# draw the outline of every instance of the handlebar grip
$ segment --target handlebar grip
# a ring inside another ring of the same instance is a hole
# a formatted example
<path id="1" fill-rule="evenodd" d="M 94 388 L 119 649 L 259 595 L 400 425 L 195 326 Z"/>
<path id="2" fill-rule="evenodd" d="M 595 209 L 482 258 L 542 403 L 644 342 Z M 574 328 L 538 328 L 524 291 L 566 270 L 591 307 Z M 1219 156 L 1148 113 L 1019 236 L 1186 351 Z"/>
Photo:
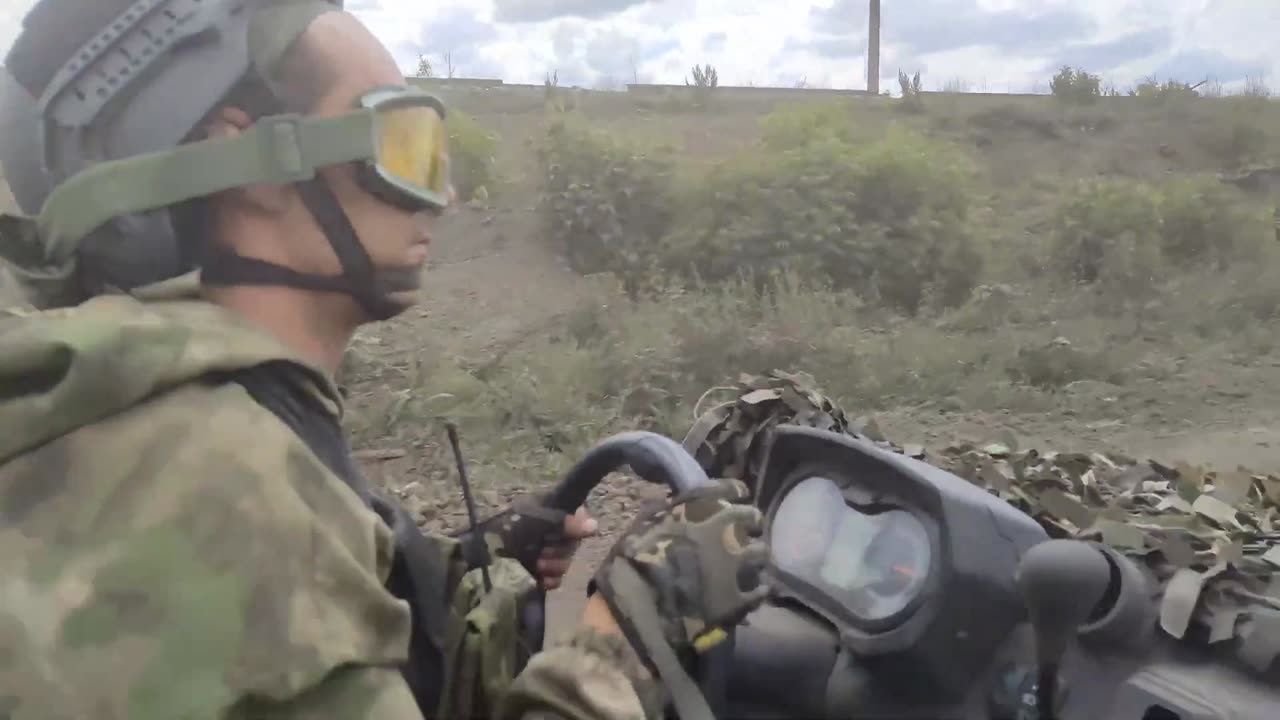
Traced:
<path id="1" fill-rule="evenodd" d="M 710 483 L 705 471 L 681 445 L 667 437 L 647 431 L 629 431 L 612 436 L 597 445 L 583 457 L 547 495 L 545 504 L 565 512 L 572 512 L 582 505 L 593 489 L 609 474 L 625 466 L 630 466 L 635 473 L 647 481 L 667 485 L 675 496 Z"/>

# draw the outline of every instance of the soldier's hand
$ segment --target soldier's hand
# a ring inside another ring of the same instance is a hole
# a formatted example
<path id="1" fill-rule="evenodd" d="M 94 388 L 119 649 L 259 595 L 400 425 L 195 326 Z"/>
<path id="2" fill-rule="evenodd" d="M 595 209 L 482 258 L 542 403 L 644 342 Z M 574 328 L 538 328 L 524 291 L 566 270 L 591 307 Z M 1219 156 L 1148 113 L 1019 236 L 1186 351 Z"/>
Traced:
<path id="1" fill-rule="evenodd" d="M 574 515 L 548 507 L 541 495 L 527 495 L 516 499 L 507 509 L 456 535 L 462 542 L 462 551 L 470 568 L 479 567 L 487 562 L 482 553 L 515 559 L 548 590 L 559 587 L 581 540 L 598 533 L 598 523 L 581 507 Z M 475 539 L 478 534 L 484 547 L 477 549 Z"/>
<path id="2" fill-rule="evenodd" d="M 545 589 L 552 590 L 559 587 L 571 566 L 573 556 L 583 539 L 594 536 L 598 533 L 598 522 L 586 513 L 585 508 L 579 508 L 576 513 L 565 518 L 563 528 L 563 534 L 558 542 L 549 545 L 543 549 L 537 563 L 538 577 Z"/>
<path id="3" fill-rule="evenodd" d="M 744 502 L 750 495 L 741 481 L 725 480 L 700 488 L 642 514 L 615 545 L 602 564 L 592 583 L 605 598 L 613 618 L 635 644 L 639 625 L 648 624 L 641 614 L 659 625 L 667 643 L 676 649 L 691 648 L 701 651 L 715 644 L 722 635 L 769 595 L 760 573 L 768 559 L 768 549 L 762 538 L 764 520 L 759 510 Z"/>

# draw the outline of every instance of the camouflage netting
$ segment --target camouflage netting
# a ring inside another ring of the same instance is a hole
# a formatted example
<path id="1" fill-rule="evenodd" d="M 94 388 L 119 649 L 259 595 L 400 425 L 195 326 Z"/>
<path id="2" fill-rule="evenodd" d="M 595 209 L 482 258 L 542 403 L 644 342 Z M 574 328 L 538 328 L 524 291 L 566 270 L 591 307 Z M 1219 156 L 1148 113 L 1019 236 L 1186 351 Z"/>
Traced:
<path id="1" fill-rule="evenodd" d="M 1239 469 L 1227 472 L 1207 471 L 1181 463 L 1173 466 L 1111 454 L 1051 452 L 1020 448 L 1008 433 L 1001 443 L 984 446 L 955 444 L 932 456 L 921 446 L 901 446 L 886 439 L 871 419 L 848 423 L 844 412 L 821 393 L 810 376 L 777 372 L 765 377 L 742 376 L 733 399 L 700 414 L 684 444 L 711 473 L 745 479 L 759 469 L 762 432 L 781 423 L 799 424 L 845 433 L 941 467 L 986 489 L 1034 518 L 1051 537 L 1102 541 L 1147 567 L 1160 589 L 1159 624 L 1165 633 L 1180 640 L 1232 654 L 1258 672 L 1268 672 L 1280 651 L 1280 536 L 1280 478 Z"/>

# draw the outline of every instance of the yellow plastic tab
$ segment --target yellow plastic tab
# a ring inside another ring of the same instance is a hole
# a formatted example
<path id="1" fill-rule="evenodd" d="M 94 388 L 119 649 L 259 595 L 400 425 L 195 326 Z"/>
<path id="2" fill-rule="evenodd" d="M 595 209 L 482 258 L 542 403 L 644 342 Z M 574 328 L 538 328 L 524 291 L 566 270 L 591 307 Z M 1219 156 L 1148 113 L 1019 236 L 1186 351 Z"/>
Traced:
<path id="1" fill-rule="evenodd" d="M 727 633 L 723 630 L 719 628 L 712 628 L 694 639 L 693 644 L 694 650 L 700 654 L 709 650 L 727 639 Z"/>

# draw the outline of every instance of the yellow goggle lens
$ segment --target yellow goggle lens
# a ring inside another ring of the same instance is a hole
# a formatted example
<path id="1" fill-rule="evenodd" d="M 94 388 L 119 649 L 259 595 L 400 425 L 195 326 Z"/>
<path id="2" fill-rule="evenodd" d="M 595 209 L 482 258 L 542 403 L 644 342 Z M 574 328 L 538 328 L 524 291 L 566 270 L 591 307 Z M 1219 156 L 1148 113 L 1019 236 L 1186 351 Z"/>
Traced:
<path id="1" fill-rule="evenodd" d="M 447 136 L 443 120 L 433 108 L 420 106 L 379 109 L 378 165 L 386 175 L 411 189 L 441 197 L 446 196 L 449 188 Z"/>

